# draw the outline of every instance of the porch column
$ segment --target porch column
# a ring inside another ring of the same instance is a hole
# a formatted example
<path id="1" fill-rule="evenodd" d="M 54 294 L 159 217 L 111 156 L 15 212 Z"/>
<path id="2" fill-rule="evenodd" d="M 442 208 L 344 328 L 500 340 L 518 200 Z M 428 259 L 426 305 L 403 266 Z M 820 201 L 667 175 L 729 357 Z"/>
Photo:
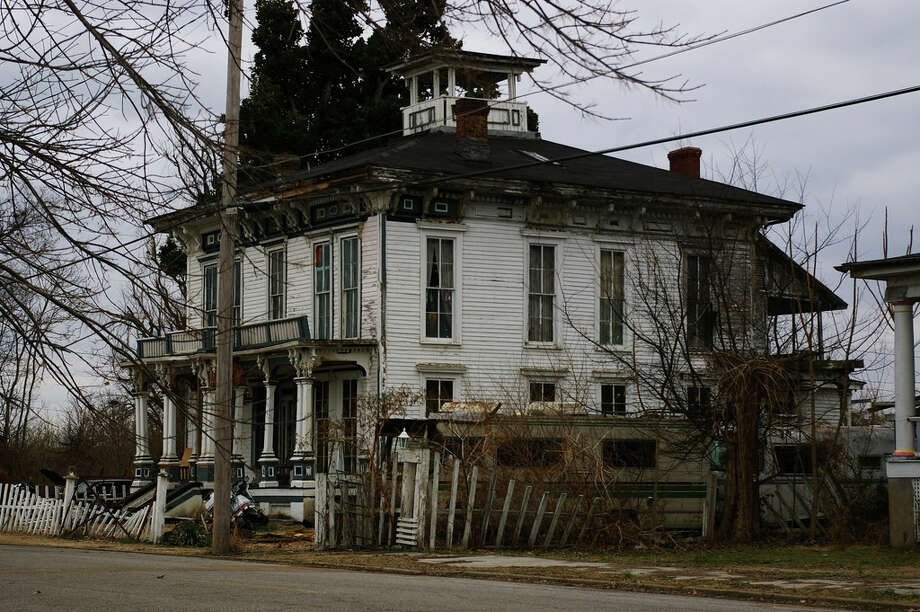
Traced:
<path id="1" fill-rule="evenodd" d="M 203 387 L 202 392 L 201 429 L 201 453 L 197 463 L 198 479 L 208 486 L 213 485 L 214 473 L 214 453 L 215 449 L 214 438 L 213 415 L 215 390 L 211 387 Z"/>
<path id="2" fill-rule="evenodd" d="M 265 384 L 266 394 L 264 418 L 263 441 L 262 451 L 258 461 L 261 468 L 261 474 L 260 487 L 277 487 L 276 467 L 279 462 L 274 452 L 274 447 L 275 397 L 276 384 L 266 379 Z"/>
<path id="3" fill-rule="evenodd" d="M 244 438 L 243 434 L 247 429 L 244 423 L 244 405 L 245 395 L 247 388 L 244 386 L 236 386 L 234 390 L 233 431 L 232 452 L 231 460 L 233 468 L 234 478 L 244 478 L 245 460 L 243 453 Z"/>
<path id="4" fill-rule="evenodd" d="M 179 459 L 177 453 L 177 442 L 176 438 L 177 428 L 177 414 L 172 373 L 169 368 L 163 367 L 159 372 L 162 394 L 163 407 L 162 422 L 162 452 L 159 464 L 160 468 L 166 472 L 171 482 L 177 482 L 179 478 Z"/>
<path id="5" fill-rule="evenodd" d="M 148 484 L 153 478 L 153 460 L 149 453 L 149 445 L 147 415 L 147 392 L 139 385 L 133 394 L 135 411 L 135 438 L 136 446 L 134 462 L 134 479 L 131 485 L 132 490 L 136 490 Z"/>
<path id="6" fill-rule="evenodd" d="M 891 303 L 894 321 L 895 341 L 895 449 L 892 456 L 907 459 L 914 458 L 916 454 L 916 426 L 909 419 L 915 416 L 914 338 L 913 331 L 913 301 L 897 301 Z"/>
<path id="7" fill-rule="evenodd" d="M 188 390 L 186 394 L 185 427 L 186 436 L 185 443 L 185 447 L 192 449 L 189 459 L 189 475 L 191 480 L 197 480 L 197 465 L 199 452 L 198 439 L 198 423 L 197 421 L 199 410 L 198 411 L 197 390 Z"/>
<path id="8" fill-rule="evenodd" d="M 311 481 L 315 478 L 313 472 L 314 464 L 312 434 L 313 379 L 308 377 L 299 377 L 294 379 L 296 387 L 296 413 L 295 446 L 292 458 L 292 466 L 291 487 L 305 487 L 307 481 Z"/>

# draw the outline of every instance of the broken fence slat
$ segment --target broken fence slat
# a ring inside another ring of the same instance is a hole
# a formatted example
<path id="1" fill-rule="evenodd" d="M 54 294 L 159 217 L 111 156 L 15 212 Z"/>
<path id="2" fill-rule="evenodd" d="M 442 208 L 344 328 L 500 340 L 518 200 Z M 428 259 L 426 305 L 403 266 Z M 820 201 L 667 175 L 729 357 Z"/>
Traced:
<path id="1" fill-rule="evenodd" d="M 584 495 L 579 495 L 574 503 L 569 520 L 560 540 L 559 546 L 563 547 L 566 545 L 575 523 L 576 517 L 580 509 L 584 499 Z"/>
<path id="2" fill-rule="evenodd" d="M 486 502 L 483 511 L 483 516 L 481 534 L 481 541 L 484 546 L 487 542 L 488 530 L 494 499 L 495 489 L 497 477 L 497 473 L 493 472 L 490 477 Z"/>
<path id="3" fill-rule="evenodd" d="M 496 547 L 501 547 L 502 543 L 508 515 L 513 495 L 515 483 L 514 479 L 510 479 L 506 491 L 496 536 L 495 543 Z"/>
<path id="4" fill-rule="evenodd" d="M 581 545 L 584 538 L 591 523 L 591 519 L 594 511 L 596 507 L 600 502 L 600 497 L 594 497 L 590 505 L 586 514 L 585 521 L 583 526 L 579 533 L 578 544 Z"/>
<path id="5" fill-rule="evenodd" d="M 436 543 L 438 516 L 439 480 L 439 474 L 441 465 L 439 452 L 433 452 L 433 460 L 430 502 L 431 506 L 430 527 L 429 549 L 435 549 Z"/>
<path id="6" fill-rule="evenodd" d="M 448 514 L 446 541 L 446 545 L 447 549 L 451 549 L 453 545 L 453 536 L 458 486 L 459 469 L 460 465 L 457 457 L 452 457 L 452 480 Z"/>
<path id="7" fill-rule="evenodd" d="M 527 513 L 527 509 L 533 488 L 530 484 L 525 489 L 517 524 L 512 542 L 512 546 L 517 546 L 519 541 Z"/>
<path id="8" fill-rule="evenodd" d="M 462 548 L 468 548 L 469 544 L 475 499 L 477 479 L 478 477 L 478 466 L 473 466 L 470 483 L 468 503 L 465 513 L 465 521 L 462 542 Z"/>
<path id="9" fill-rule="evenodd" d="M 537 511 L 528 541 L 529 548 L 533 548 L 535 544 L 546 508 L 549 494 L 546 491 L 542 496 L 538 505 Z"/>
<path id="10" fill-rule="evenodd" d="M 564 503 L 567 497 L 567 493 L 562 492 L 556 504 L 553 515 L 543 546 L 548 548 L 550 545 L 558 523 L 560 515 L 564 506 Z"/>
<path id="11" fill-rule="evenodd" d="M 392 464 L 391 495 L 390 506 L 387 521 L 387 547 L 391 546 L 393 542 L 395 514 L 396 510 L 396 506 L 398 478 L 398 465 L 397 454 L 394 450 L 392 454 Z"/>

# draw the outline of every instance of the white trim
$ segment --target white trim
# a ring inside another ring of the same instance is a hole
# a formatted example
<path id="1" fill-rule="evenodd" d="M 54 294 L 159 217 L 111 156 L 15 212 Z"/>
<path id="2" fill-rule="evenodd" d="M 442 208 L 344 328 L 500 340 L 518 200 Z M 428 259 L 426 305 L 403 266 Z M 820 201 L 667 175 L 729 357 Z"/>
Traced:
<path id="1" fill-rule="evenodd" d="M 555 242 L 560 242 L 560 243 L 568 238 L 567 232 L 563 231 L 551 231 L 534 229 L 525 226 L 521 228 L 520 233 L 523 237 L 536 241 L 544 241 L 548 243 Z"/>
<path id="2" fill-rule="evenodd" d="M 459 374 L 451 374 L 429 373 L 419 372 L 420 381 L 420 385 L 423 392 L 423 396 L 421 402 L 421 413 L 423 418 L 427 418 L 428 412 L 427 403 L 428 399 L 427 394 L 427 383 L 429 380 L 436 381 L 450 381 L 452 384 L 450 403 L 457 401 L 458 381 L 462 376 Z"/>
<path id="3" fill-rule="evenodd" d="M 463 292 L 462 283 L 463 235 L 454 227 L 449 226 L 443 227 L 438 227 L 430 229 L 419 229 L 419 275 L 420 281 L 419 290 L 419 344 L 458 346 L 462 344 L 462 314 Z M 427 242 L 429 238 L 447 239 L 453 241 L 453 287 L 454 295 L 452 317 L 452 334 L 450 338 L 435 338 L 426 336 L 427 250 Z"/>
<path id="4" fill-rule="evenodd" d="M 416 369 L 417 371 L 424 374 L 435 375 L 463 375 L 466 371 L 466 367 L 464 364 L 454 363 L 416 363 Z"/>
<path id="5" fill-rule="evenodd" d="M 454 232 L 465 232 L 469 230 L 469 226 L 464 223 L 454 223 L 446 222 L 442 223 L 425 220 L 417 220 L 416 225 L 420 230 L 437 232 L 441 231 Z"/>

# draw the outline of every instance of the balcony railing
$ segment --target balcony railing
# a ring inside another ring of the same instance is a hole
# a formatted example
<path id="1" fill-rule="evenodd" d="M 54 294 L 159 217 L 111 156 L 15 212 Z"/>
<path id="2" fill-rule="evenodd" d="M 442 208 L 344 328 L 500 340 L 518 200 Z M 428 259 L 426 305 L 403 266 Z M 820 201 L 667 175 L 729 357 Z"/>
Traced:
<path id="1" fill-rule="evenodd" d="M 311 339 L 307 315 L 291 318 L 247 324 L 233 328 L 234 350 L 242 350 L 266 347 L 291 341 Z M 138 339 L 138 356 L 143 359 L 171 356 L 179 356 L 214 352 L 215 346 L 216 328 L 211 327 L 201 329 L 170 332 L 163 337 Z"/>
<path id="2" fill-rule="evenodd" d="M 456 126 L 453 110 L 453 104 L 459 99 L 455 97 L 440 96 L 435 98 L 423 101 L 403 109 L 404 133 L 411 134 L 437 126 Z M 496 129 L 506 131 L 527 132 L 527 104 L 522 102 L 482 100 L 489 103 L 490 107 L 488 118 L 489 129 Z"/>

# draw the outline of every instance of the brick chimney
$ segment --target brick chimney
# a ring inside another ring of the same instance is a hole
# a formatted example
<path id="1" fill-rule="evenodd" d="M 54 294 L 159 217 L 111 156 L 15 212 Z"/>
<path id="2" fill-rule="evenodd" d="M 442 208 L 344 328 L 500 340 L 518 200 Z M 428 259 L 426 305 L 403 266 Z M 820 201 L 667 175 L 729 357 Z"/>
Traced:
<path id="1" fill-rule="evenodd" d="M 453 109 L 456 125 L 457 152 L 462 158 L 472 161 L 487 161 L 490 155 L 488 141 L 488 122 L 489 106 L 486 100 L 467 98 L 461 98 L 453 105 Z"/>
<path id="2" fill-rule="evenodd" d="M 684 147 L 667 153 L 670 164 L 670 171 L 679 173 L 696 178 L 700 178 L 700 160 L 702 152 L 700 148 L 694 147 Z"/>

